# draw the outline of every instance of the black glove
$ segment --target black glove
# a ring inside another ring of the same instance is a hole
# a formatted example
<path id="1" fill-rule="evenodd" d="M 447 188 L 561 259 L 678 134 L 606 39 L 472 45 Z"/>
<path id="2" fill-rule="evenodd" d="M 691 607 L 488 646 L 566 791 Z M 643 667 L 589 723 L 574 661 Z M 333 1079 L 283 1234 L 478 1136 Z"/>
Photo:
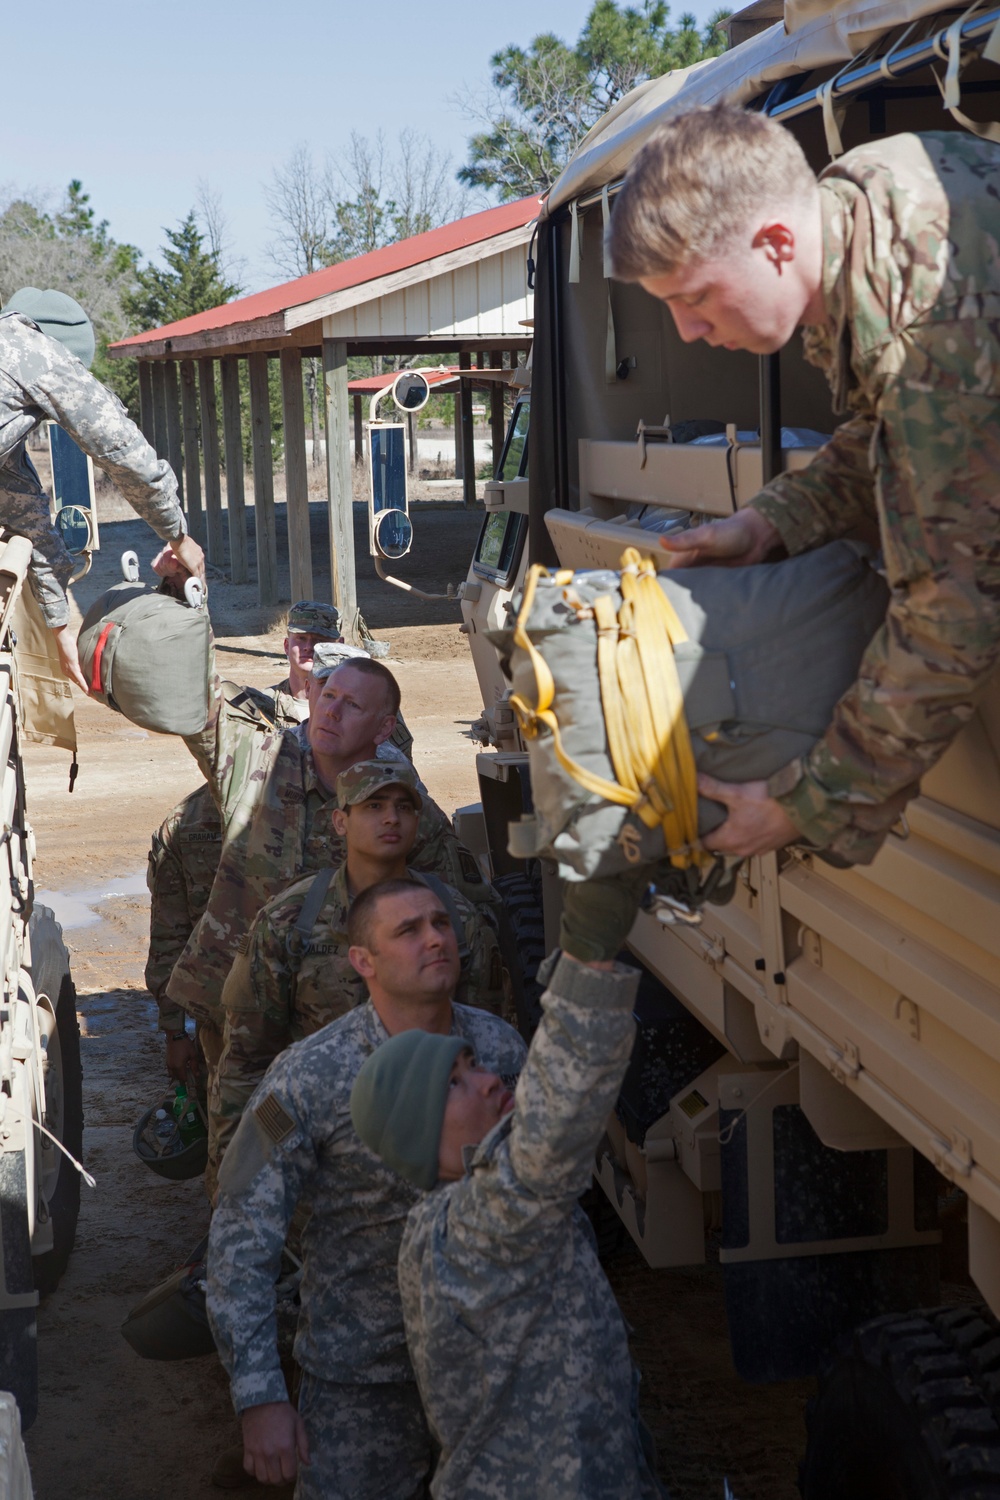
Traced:
<path id="1" fill-rule="evenodd" d="M 589 881 L 568 883 L 565 888 L 560 930 L 560 945 L 565 952 L 582 962 L 613 960 L 621 949 L 633 924 L 641 900 L 650 882 L 649 867 Z"/>

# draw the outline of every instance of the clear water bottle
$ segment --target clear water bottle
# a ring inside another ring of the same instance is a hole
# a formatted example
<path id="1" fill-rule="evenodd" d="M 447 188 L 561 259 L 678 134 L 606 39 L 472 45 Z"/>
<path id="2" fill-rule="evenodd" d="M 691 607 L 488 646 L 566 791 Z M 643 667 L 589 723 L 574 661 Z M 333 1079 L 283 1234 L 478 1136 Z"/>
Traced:
<path id="1" fill-rule="evenodd" d="M 174 1123 L 170 1114 L 165 1108 L 159 1108 L 154 1112 L 153 1136 L 158 1147 L 162 1150 L 174 1135 Z"/>

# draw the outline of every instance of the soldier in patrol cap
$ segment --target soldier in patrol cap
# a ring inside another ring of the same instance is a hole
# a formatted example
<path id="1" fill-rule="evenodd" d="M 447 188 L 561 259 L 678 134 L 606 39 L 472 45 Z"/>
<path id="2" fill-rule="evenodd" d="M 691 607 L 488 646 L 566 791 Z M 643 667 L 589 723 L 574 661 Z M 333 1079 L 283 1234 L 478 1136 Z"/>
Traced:
<path id="1" fill-rule="evenodd" d="M 803 326 L 805 357 L 827 374 L 837 412 L 850 414 L 806 469 L 777 475 L 740 513 L 661 541 L 679 564 L 752 565 L 780 546 L 793 555 L 841 536 L 859 524 L 878 525 L 891 594 L 887 618 L 864 654 L 856 684 L 840 699 L 828 730 L 809 754 L 764 780 L 737 786 L 699 777 L 699 791 L 727 806 L 728 818 L 705 844 L 724 853 L 749 856 L 802 840 L 848 863 L 869 863 L 928 771 L 975 712 L 1000 658 L 1000 420 L 1000 256 L 998 250 L 1000 146 L 961 131 L 891 136 L 848 151 L 815 177 L 794 137 L 765 114 L 720 105 L 676 115 L 663 124 L 634 160 L 610 221 L 609 248 L 616 278 L 638 282 L 670 309 L 682 340 L 774 354 Z"/>
<path id="2" fill-rule="evenodd" d="M 183 574 L 195 574 L 204 585 L 204 556 L 201 548 L 189 535 L 178 499 L 176 478 L 166 461 L 159 458 L 127 414 L 120 401 L 88 371 L 95 351 L 94 330 L 82 306 L 64 292 L 26 287 L 14 293 L 6 302 L 0 323 L 0 525 L 31 540 L 33 551 L 27 580 L 47 625 L 54 633 L 64 674 L 85 692 L 89 689 L 80 667 L 75 637 L 68 628 L 69 610 L 66 588 L 75 564 L 50 517 L 50 503 L 25 448 L 27 436 L 47 419 L 63 428 L 104 471 L 139 516 L 169 545 Z"/>
<path id="3" fill-rule="evenodd" d="M 346 840 L 346 858 L 340 866 L 299 881 L 264 905 L 233 964 L 221 995 L 225 1013 L 225 1043 L 219 1066 L 217 1105 L 211 1123 L 213 1155 L 220 1160 L 251 1095 L 274 1058 L 293 1042 L 316 1031 L 366 999 L 365 983 L 349 960 L 347 927 L 351 903 L 361 891 L 383 880 L 406 877 L 422 802 L 417 775 L 412 766 L 375 761 L 360 762 L 337 777 L 338 811 L 333 814 L 334 827 Z M 499 1014 L 502 1001 L 502 968 L 496 929 L 489 917 L 431 873 L 412 877 L 428 885 L 449 910 L 463 962 L 455 1000 Z"/>
<path id="4" fill-rule="evenodd" d="M 315 647 L 320 643 L 338 642 L 342 640 L 338 610 L 332 605 L 317 601 L 299 601 L 289 610 L 283 647 L 288 663 L 288 674 L 284 680 L 267 690 L 274 698 L 279 711 L 287 721 L 302 722 L 308 715 L 308 689 Z"/>
<path id="5" fill-rule="evenodd" d="M 297 1500 L 416 1500 L 425 1495 L 433 1453 L 404 1338 L 396 1266 L 402 1227 L 418 1191 L 361 1143 L 350 1121 L 350 1091 L 365 1059 L 391 1035 L 416 1028 L 459 1037 L 512 1088 L 524 1058 L 524 1044 L 511 1026 L 485 1011 L 451 1003 L 459 975 L 458 948 L 451 919 L 434 891 L 407 879 L 371 885 L 354 900 L 349 920 L 350 954 L 366 981 L 370 999 L 278 1056 L 251 1100 L 226 1153 L 210 1232 L 207 1303 L 212 1328 L 242 1421 L 245 1471 L 263 1482 L 278 1483 L 298 1473 Z M 303 1375 L 297 1411 L 289 1401 L 274 1334 L 275 1281 L 289 1224 L 301 1198 L 307 1198 L 312 1213 L 303 1235 L 301 1307 L 294 1354 Z"/>

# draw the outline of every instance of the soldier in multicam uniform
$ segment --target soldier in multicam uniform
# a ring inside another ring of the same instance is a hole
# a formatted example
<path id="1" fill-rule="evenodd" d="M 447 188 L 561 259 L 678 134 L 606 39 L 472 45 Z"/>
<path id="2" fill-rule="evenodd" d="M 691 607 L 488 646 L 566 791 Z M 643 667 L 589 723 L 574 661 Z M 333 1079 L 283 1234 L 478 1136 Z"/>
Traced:
<path id="1" fill-rule="evenodd" d="M 0 318 L 0 525 L 31 540 L 33 549 L 28 581 L 47 625 L 54 631 L 64 673 L 86 693 L 74 637 L 67 629 L 70 613 L 65 589 L 75 565 L 50 517 L 50 503 L 24 445 L 28 435 L 46 419 L 57 423 L 104 470 L 126 500 L 170 548 L 185 572 L 205 580 L 202 548 L 186 534 L 186 522 L 178 501 L 175 476 L 166 461 L 161 460 L 126 414 L 121 402 L 87 371 L 95 349 L 92 325 L 80 305 L 65 293 L 23 287 L 9 299 Z"/>
<path id="2" fill-rule="evenodd" d="M 273 1063 L 243 1117 L 223 1162 L 208 1251 L 208 1312 L 219 1352 L 231 1379 L 234 1404 L 242 1416 L 246 1470 L 267 1483 L 291 1478 L 300 1462 L 296 1500 L 416 1500 L 424 1491 L 433 1452 L 405 1343 L 395 1267 L 403 1226 L 418 1193 L 358 1140 L 350 1121 L 350 1091 L 364 1060 L 392 1034 L 416 1027 L 456 1035 L 512 1086 L 525 1056 L 520 1036 L 496 1016 L 450 1002 L 459 974 L 458 948 L 449 915 L 432 891 L 407 880 L 371 887 L 356 898 L 350 917 L 351 953 L 369 988 L 370 1000 L 286 1051 Z M 295 1360 L 303 1372 L 297 1412 L 289 1402 L 275 1344 L 274 1283 L 289 1222 L 302 1196 L 313 1210 L 304 1235 L 304 1262 Z"/>
<path id="3" fill-rule="evenodd" d="M 597 1257 L 589 1225 L 577 1201 L 591 1179 L 596 1149 L 629 1062 L 636 1028 L 632 1015 L 639 971 L 603 959 L 593 967 L 564 951 L 546 961 L 549 989 L 514 1100 L 494 1068 L 461 1037 L 410 1033 L 393 1037 L 365 1062 L 352 1092 L 352 1117 L 359 1136 L 388 1166 L 426 1193 L 410 1212 L 400 1248 L 399 1281 L 407 1341 L 428 1420 L 442 1451 L 431 1491 L 436 1500 L 534 1500 L 538 1496 L 586 1496 L 588 1500 L 649 1500 L 664 1494 L 653 1473 L 651 1446 L 637 1416 L 638 1377 L 630 1358 L 626 1326 Z M 624 941 L 636 909 L 630 899 L 605 951 Z"/>
<path id="4" fill-rule="evenodd" d="M 366 1000 L 365 983 L 349 960 L 347 930 L 350 905 L 362 890 L 385 880 L 405 878 L 422 802 L 416 772 L 410 767 L 371 760 L 357 764 L 337 777 L 334 828 L 346 841 L 346 858 L 339 867 L 297 882 L 264 906 L 234 962 L 221 993 L 225 1016 L 225 1040 L 218 1073 L 217 1113 L 210 1119 L 215 1158 L 220 1160 L 249 1100 L 273 1059 L 293 1042 L 313 1033 Z M 455 1000 L 499 1014 L 502 1002 L 502 967 L 495 925 L 457 891 L 427 874 L 412 877 L 428 884 L 449 909 L 463 961 Z"/>
<path id="5" fill-rule="evenodd" d="M 805 357 L 827 373 L 837 411 L 852 413 L 807 469 L 778 476 L 740 514 L 662 542 L 680 563 L 760 561 L 780 544 L 792 555 L 843 535 L 858 524 L 878 525 L 892 597 L 885 624 L 868 647 L 855 685 L 841 698 L 828 731 L 811 753 L 764 781 L 738 787 L 701 778 L 701 791 L 727 805 L 729 818 L 705 843 L 727 853 L 752 855 L 802 839 L 849 863 L 869 863 L 925 774 L 973 715 L 1000 657 L 1000 488 L 1000 147 L 958 132 L 898 135 L 849 151 L 815 178 L 794 138 L 766 116 L 717 105 L 670 119 L 637 156 L 616 205 L 608 241 L 616 277 L 637 281 L 670 308 L 682 339 L 773 354 L 804 324 Z"/>

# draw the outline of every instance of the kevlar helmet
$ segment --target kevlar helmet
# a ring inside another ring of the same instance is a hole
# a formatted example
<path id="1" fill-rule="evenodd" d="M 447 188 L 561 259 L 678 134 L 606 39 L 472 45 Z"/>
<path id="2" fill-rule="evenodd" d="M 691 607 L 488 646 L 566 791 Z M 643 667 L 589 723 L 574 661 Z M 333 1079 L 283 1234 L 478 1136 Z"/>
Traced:
<path id="1" fill-rule="evenodd" d="M 201 1128 L 193 1140 L 172 1113 L 174 1096 L 166 1095 L 140 1117 L 133 1134 L 133 1151 L 144 1164 L 159 1175 L 173 1181 L 187 1180 L 203 1174 L 207 1165 L 207 1122 L 202 1104 L 192 1095 L 190 1101 L 197 1113 Z"/>
<path id="2" fill-rule="evenodd" d="M 158 1360 L 172 1360 L 202 1357 L 214 1353 L 216 1347 L 208 1322 L 204 1288 L 205 1262 L 201 1261 L 182 1267 L 147 1294 L 129 1313 L 121 1328 L 124 1338 L 140 1357 Z"/>

